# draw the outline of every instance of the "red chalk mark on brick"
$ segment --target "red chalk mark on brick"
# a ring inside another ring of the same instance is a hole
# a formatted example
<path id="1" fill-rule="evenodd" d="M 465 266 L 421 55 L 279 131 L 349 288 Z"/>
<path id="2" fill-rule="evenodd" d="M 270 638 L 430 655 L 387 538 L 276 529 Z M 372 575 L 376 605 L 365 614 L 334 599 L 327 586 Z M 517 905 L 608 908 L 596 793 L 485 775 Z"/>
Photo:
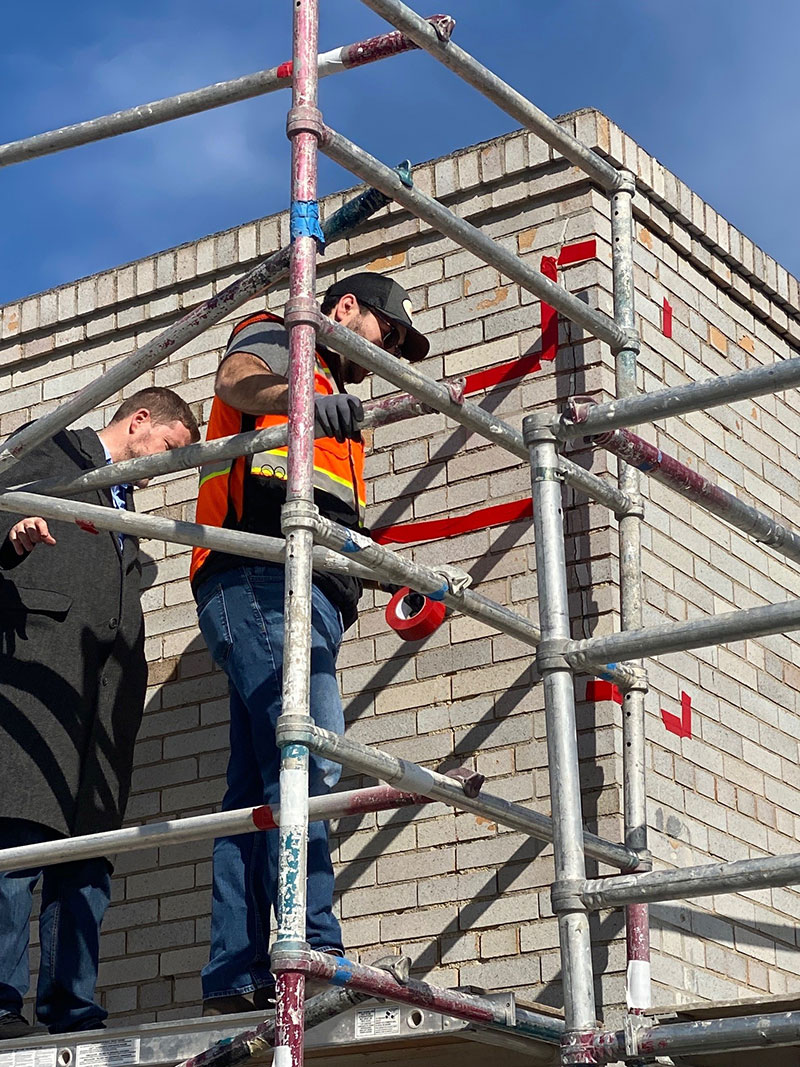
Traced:
<path id="1" fill-rule="evenodd" d="M 663 722 L 667 730 L 682 738 L 692 738 L 692 714 L 691 697 L 684 692 L 681 692 L 681 715 L 677 716 L 660 708 Z"/>
<path id="2" fill-rule="evenodd" d="M 623 702 L 623 697 L 621 692 L 617 686 L 611 682 L 600 680 L 589 680 L 586 684 L 585 700 L 595 702 L 603 700 L 611 700 L 621 705 Z"/>
<path id="3" fill-rule="evenodd" d="M 671 338 L 673 333 L 673 308 L 665 298 L 663 302 L 662 315 L 662 332 L 666 337 Z"/>
<path id="4" fill-rule="evenodd" d="M 77 519 L 75 521 L 77 526 L 83 531 L 91 534 L 98 535 L 99 533 L 98 529 L 90 521 Z"/>

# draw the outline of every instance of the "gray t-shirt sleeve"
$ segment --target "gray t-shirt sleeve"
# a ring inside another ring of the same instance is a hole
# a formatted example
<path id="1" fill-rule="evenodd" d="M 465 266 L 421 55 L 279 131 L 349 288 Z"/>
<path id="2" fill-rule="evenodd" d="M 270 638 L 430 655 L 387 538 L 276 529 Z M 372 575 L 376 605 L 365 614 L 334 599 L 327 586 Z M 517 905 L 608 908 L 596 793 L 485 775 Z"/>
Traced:
<path id="1" fill-rule="evenodd" d="M 262 360 L 272 373 L 284 378 L 288 378 L 288 364 L 289 346 L 288 335 L 282 324 L 271 322 L 256 322 L 242 329 L 233 339 L 226 351 L 224 359 L 237 352 L 247 352 Z"/>

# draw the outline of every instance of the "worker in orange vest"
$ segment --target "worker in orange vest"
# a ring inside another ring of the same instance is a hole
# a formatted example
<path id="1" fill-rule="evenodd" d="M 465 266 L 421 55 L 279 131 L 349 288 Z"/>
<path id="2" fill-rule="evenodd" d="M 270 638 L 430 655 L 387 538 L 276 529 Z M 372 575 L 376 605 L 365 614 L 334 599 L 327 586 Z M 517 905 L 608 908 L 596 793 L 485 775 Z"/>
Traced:
<path id="1" fill-rule="evenodd" d="M 284 566 L 195 547 L 190 571 L 200 627 L 214 660 L 228 675 L 230 696 L 230 753 L 223 811 L 279 802 L 280 751 L 275 742 L 275 726 L 282 707 Z M 270 912 L 277 909 L 278 834 L 274 831 L 218 838 L 214 845 L 210 961 L 202 971 L 203 1015 L 216 1015 L 268 1008 L 275 997 L 269 957 Z M 314 499 L 322 514 L 355 530 L 363 527 L 365 500 L 363 473 L 364 447 L 358 426 L 364 415 L 360 399 L 346 392 L 346 385 L 362 382 L 368 372 L 345 358 L 318 346 L 315 365 L 315 421 L 322 434 L 314 440 Z M 289 339 L 279 316 L 260 312 L 237 324 L 217 374 L 207 440 L 287 422 Z M 197 522 L 266 535 L 281 536 L 280 513 L 285 499 L 287 448 L 267 451 L 201 468 Z M 415 362 L 426 357 L 430 343 L 412 326 L 410 297 L 398 283 L 380 274 L 363 271 L 334 284 L 326 291 L 321 312 L 388 352 Z M 310 713 L 320 727 L 342 733 L 345 727 L 335 672 L 337 655 L 343 634 L 356 619 L 362 583 L 348 575 L 313 573 Z M 307 940 L 312 949 L 343 955 L 341 928 L 331 909 L 334 881 L 326 823 L 311 822 L 308 841 Z M 340 777 L 341 766 L 311 753 L 309 764 L 310 795 L 329 793 Z"/>

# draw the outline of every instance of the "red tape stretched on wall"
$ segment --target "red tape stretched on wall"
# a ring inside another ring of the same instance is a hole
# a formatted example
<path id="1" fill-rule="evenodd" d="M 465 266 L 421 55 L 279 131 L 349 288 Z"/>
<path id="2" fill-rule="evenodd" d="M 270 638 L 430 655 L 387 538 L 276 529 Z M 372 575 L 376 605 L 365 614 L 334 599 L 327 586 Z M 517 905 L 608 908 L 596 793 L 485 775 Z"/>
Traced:
<path id="1" fill-rule="evenodd" d="M 691 696 L 681 691 L 681 715 L 677 716 L 660 708 L 662 720 L 667 730 L 681 738 L 692 738 L 692 713 Z"/>
<path id="2" fill-rule="evenodd" d="M 450 537 L 480 529 L 511 523 L 520 519 L 533 517 L 532 498 L 487 507 L 462 516 L 385 526 L 372 531 L 372 539 L 379 544 L 407 544 L 425 540 L 434 540 Z"/>
<path id="3" fill-rule="evenodd" d="M 481 509 L 464 516 L 391 525 L 374 530 L 371 537 L 379 544 L 405 544 L 451 537 L 480 529 L 509 523 L 532 516 L 532 499 L 528 499 Z M 553 361 L 557 355 L 559 323 L 557 311 L 543 301 L 541 305 L 541 351 L 466 376 L 464 392 L 465 396 L 505 382 L 517 380 L 541 369 L 542 362 Z M 541 273 L 557 282 L 558 266 L 566 266 L 596 257 L 596 241 L 594 239 L 563 246 L 558 257 L 542 256 Z"/>
<path id="4" fill-rule="evenodd" d="M 558 312 L 548 304 L 541 302 L 542 352 L 530 354 L 489 369 L 466 376 L 464 396 L 509 381 L 517 380 L 541 369 L 542 362 L 552 361 L 556 357 L 558 345 Z M 558 257 L 544 256 L 541 261 L 541 273 L 552 280 L 557 282 L 557 268 L 596 257 L 596 240 L 589 240 L 563 247 Z"/>

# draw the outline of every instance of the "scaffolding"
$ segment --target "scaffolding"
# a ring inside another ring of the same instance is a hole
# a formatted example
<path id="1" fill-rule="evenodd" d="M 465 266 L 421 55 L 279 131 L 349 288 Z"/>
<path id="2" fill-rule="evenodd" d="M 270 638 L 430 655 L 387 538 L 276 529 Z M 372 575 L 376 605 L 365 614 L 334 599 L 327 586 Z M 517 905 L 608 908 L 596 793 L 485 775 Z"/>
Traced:
<path id="1" fill-rule="evenodd" d="M 742 1050 L 798 1043 L 800 1011 L 655 1024 L 643 1014 L 650 1006 L 649 902 L 792 884 L 800 880 L 800 854 L 653 871 L 647 840 L 644 702 L 648 684 L 643 657 L 800 628 L 800 600 L 645 629 L 642 616 L 640 472 L 659 479 L 690 500 L 796 561 L 800 559 L 800 536 L 633 435 L 626 427 L 800 385 L 800 357 L 703 382 L 636 396 L 636 366 L 640 346 L 634 315 L 632 172 L 611 166 L 451 41 L 453 19 L 442 15 L 423 20 L 399 0 L 362 0 L 396 29 L 390 33 L 318 56 L 318 0 L 294 0 L 293 61 L 273 70 L 0 147 L 0 167 L 292 84 L 288 131 L 292 144 L 292 243 L 193 311 L 53 412 L 8 438 L 0 450 L 0 469 L 6 474 L 18 459 L 289 272 L 289 298 L 285 316 L 290 346 L 289 429 L 262 431 L 105 466 L 66 483 L 52 480 L 13 486 L 0 494 L 0 510 L 89 521 L 97 527 L 285 563 L 287 590 L 283 711 L 277 731 L 282 753 L 280 812 L 265 807 L 154 824 L 0 852 L 0 871 L 269 827 L 280 831 L 279 930 L 270 956 L 277 979 L 276 1019 L 258 1029 L 280 1067 L 302 1067 L 305 1025 L 367 995 L 429 1009 L 503 1035 L 560 1046 L 562 1064 L 581 1064 Z M 435 799 L 554 844 L 553 911 L 557 915 L 564 982 L 564 1022 L 505 1000 L 412 980 L 401 964 L 373 967 L 311 950 L 305 941 L 305 860 L 308 820 L 424 804 Z M 480 777 L 468 771 L 445 775 L 317 727 L 309 714 L 310 594 L 314 567 L 405 585 L 510 634 L 534 651 L 544 693 L 552 818 L 483 791 Z M 611 347 L 616 357 L 616 400 L 599 405 L 575 397 L 563 413 L 536 412 L 523 419 L 523 434 L 463 398 L 463 382 L 437 383 L 321 315 L 315 299 L 317 244 L 343 236 L 392 199 Z M 318 77 L 417 47 L 428 52 L 587 174 L 609 196 L 612 233 L 614 316 L 591 308 L 415 187 L 406 166 L 390 169 L 323 123 L 317 104 Z M 318 341 L 396 386 L 405 394 L 368 405 L 366 426 L 436 410 L 530 463 L 540 629 L 523 616 L 470 589 L 454 568 L 423 567 L 319 515 L 312 498 L 313 357 Z M 140 515 L 64 499 L 69 494 L 254 452 L 289 440 L 289 468 L 282 540 Z M 572 640 L 568 608 L 562 494 L 566 482 L 619 517 L 621 632 L 606 636 Z M 624 841 L 605 840 L 583 829 L 575 715 L 574 675 L 580 671 L 614 681 L 623 692 Z M 596 1020 L 589 918 L 592 910 L 625 908 L 628 1012 L 623 1031 L 606 1030 Z M 317 152 L 322 151 L 371 186 L 317 229 Z M 388 785 L 308 800 L 308 753 L 315 752 Z M 582 436 L 620 458 L 618 486 L 584 471 L 561 454 L 562 443 Z M 305 981 L 324 979 L 353 996 L 305 1012 Z M 586 879 L 586 856 L 621 872 L 609 877 Z M 233 1062 L 218 1048 L 187 1063 Z"/>

